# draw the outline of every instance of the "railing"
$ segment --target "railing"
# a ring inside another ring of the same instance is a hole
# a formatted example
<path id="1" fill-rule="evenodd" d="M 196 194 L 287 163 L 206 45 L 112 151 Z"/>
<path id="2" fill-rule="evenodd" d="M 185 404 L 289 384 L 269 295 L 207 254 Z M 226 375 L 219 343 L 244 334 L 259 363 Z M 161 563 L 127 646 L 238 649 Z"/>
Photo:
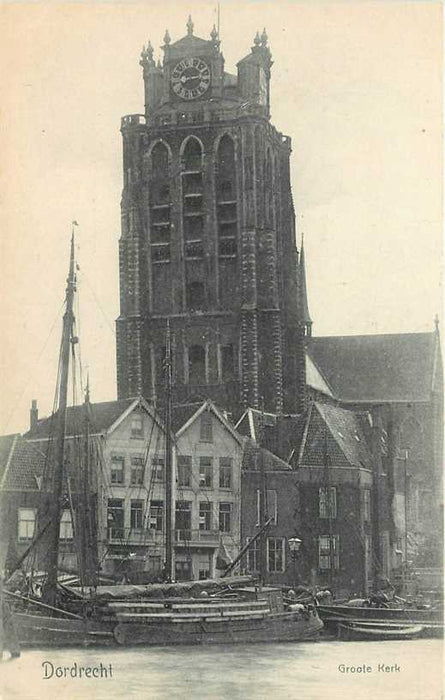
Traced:
<path id="1" fill-rule="evenodd" d="M 107 533 L 107 539 L 109 543 L 124 544 L 130 544 L 145 545 L 151 543 L 162 543 L 164 532 L 150 528 L 146 529 L 138 529 L 122 527 L 109 527 Z"/>
<path id="2" fill-rule="evenodd" d="M 130 115 L 126 115 L 122 117 L 121 122 L 121 127 L 129 127 L 141 125 L 146 125 L 146 120 L 145 115 L 141 114 L 132 114 Z"/>
<path id="3" fill-rule="evenodd" d="M 198 545 L 203 546 L 211 546 L 216 547 L 219 543 L 219 530 L 212 530 L 180 529 L 175 531 L 175 541 L 177 545 L 190 546 Z"/>

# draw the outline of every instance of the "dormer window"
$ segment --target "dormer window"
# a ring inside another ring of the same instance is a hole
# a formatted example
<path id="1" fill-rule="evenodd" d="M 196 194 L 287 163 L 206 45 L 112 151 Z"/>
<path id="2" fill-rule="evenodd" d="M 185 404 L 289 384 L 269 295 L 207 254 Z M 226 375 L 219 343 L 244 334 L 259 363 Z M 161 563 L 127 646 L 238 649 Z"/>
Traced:
<path id="1" fill-rule="evenodd" d="M 131 437 L 139 438 L 143 438 L 143 422 L 142 415 L 137 415 L 137 414 L 132 416 L 131 421 Z"/>
<path id="2" fill-rule="evenodd" d="M 210 412 L 204 411 L 201 416 L 200 429 L 200 441 L 205 442 L 212 442 L 213 438 L 212 431 L 212 416 Z"/>

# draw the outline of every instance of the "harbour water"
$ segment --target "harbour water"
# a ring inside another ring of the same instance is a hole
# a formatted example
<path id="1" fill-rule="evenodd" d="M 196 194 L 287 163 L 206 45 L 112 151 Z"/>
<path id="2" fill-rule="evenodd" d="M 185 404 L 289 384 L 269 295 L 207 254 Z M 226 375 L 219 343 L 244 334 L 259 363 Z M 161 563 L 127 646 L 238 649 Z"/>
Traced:
<path id="1" fill-rule="evenodd" d="M 107 700 L 130 699 L 165 700 L 175 698 L 194 698 L 244 700 L 256 699 L 288 700 L 440 700 L 443 696 L 443 644 L 441 640 L 415 640 L 372 642 L 341 642 L 324 640 L 314 643 L 296 643 L 197 647 L 85 649 L 59 650 L 24 650 L 20 659 L 0 664 L 1 700 Z"/>

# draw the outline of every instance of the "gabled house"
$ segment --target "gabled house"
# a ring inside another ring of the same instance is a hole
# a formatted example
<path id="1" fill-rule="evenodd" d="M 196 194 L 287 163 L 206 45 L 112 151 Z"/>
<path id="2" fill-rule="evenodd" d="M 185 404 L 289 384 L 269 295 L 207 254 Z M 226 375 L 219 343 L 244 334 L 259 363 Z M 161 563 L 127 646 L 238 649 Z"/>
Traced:
<path id="1" fill-rule="evenodd" d="M 300 424 L 301 435 L 291 461 L 298 486 L 298 532 L 302 542 L 299 558 L 301 575 L 306 582 L 329 587 L 337 593 L 367 593 L 377 569 L 373 542 L 375 518 L 373 511 L 375 504 L 375 485 L 374 462 L 366 434 L 366 416 L 361 418 L 352 412 L 333 405 L 312 402 L 305 418 Z M 387 524 L 382 518 L 380 524 L 381 532 L 386 532 Z"/>
<path id="2" fill-rule="evenodd" d="M 30 546 L 36 533 L 37 515 L 41 502 L 41 487 L 48 461 L 47 452 L 47 440 L 42 444 L 31 443 L 19 435 L 0 436 L 0 564 L 8 570 L 14 567 Z M 73 546 L 73 534 L 71 516 L 68 505 L 62 511 L 59 559 L 62 568 L 70 568 L 77 562 Z"/>
<path id="3" fill-rule="evenodd" d="M 85 436 L 88 431 L 91 504 L 101 573 L 122 581 L 153 580 L 162 578 L 165 556 L 165 428 L 162 418 L 148 402 L 140 398 L 68 407 L 66 421 L 64 500 L 67 505 L 62 514 L 59 566 L 69 570 L 79 569 L 74 544 L 76 527 L 81 528 L 76 514 L 80 480 L 85 472 L 82 460 L 86 447 Z M 177 581 L 217 576 L 238 552 L 240 541 L 240 501 L 243 440 L 210 400 L 196 404 L 178 406 L 174 409 L 172 430 L 173 458 L 174 540 Z M 0 442 L 2 496 L 9 525 L 3 539 L 14 544 L 18 556 L 32 541 L 35 532 L 42 480 L 48 460 L 47 453 L 52 447 L 53 417 L 38 420 L 34 405 L 31 428 L 25 436 L 5 436 Z"/>
<path id="4" fill-rule="evenodd" d="M 290 554 L 288 540 L 297 533 L 298 522 L 296 518 L 297 489 L 296 478 L 291 466 L 264 448 L 258 446 L 254 439 L 248 438 L 245 445 L 243 462 L 241 496 L 242 512 L 241 518 L 242 544 L 246 545 L 260 529 L 264 512 L 265 520 L 272 519 L 270 524 L 264 533 L 264 554 L 265 560 L 262 567 L 260 559 L 261 553 L 260 538 L 254 541 L 243 557 L 241 563 L 241 569 L 247 573 L 258 575 L 262 568 L 265 581 L 270 584 L 295 583 L 296 571 Z M 264 509 L 261 500 L 264 493 L 265 500 Z"/>
<path id="5" fill-rule="evenodd" d="M 387 484 L 394 526 L 389 534 L 390 542 L 381 546 L 390 549 L 390 568 L 396 568 L 403 559 L 403 565 L 440 566 L 443 544 L 443 374 L 438 323 L 433 332 L 355 336 L 312 337 L 308 339 L 307 348 L 308 360 L 322 377 L 329 388 L 329 392 L 320 392 L 320 385 L 309 391 L 325 401 L 333 402 L 354 412 L 369 411 L 384 443 L 383 467 L 388 475 Z M 381 548 L 380 557 L 384 559 L 386 555 Z"/>
<path id="6" fill-rule="evenodd" d="M 174 411 L 176 470 L 175 498 L 176 502 L 175 524 L 176 546 L 176 578 L 180 580 L 214 577 L 222 573 L 225 567 L 239 553 L 241 537 L 240 531 L 241 473 L 243 454 L 243 439 L 209 399 L 199 405 L 178 406 Z"/>

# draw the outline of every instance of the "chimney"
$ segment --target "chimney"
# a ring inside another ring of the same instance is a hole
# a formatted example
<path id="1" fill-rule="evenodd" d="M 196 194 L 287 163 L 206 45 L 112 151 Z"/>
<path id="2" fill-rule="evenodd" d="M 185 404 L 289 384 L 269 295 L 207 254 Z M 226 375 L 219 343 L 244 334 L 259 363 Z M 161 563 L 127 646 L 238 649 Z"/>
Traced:
<path id="1" fill-rule="evenodd" d="M 37 400 L 33 399 L 32 402 L 30 410 L 30 430 L 31 430 L 37 425 L 38 419 L 38 413 Z"/>

